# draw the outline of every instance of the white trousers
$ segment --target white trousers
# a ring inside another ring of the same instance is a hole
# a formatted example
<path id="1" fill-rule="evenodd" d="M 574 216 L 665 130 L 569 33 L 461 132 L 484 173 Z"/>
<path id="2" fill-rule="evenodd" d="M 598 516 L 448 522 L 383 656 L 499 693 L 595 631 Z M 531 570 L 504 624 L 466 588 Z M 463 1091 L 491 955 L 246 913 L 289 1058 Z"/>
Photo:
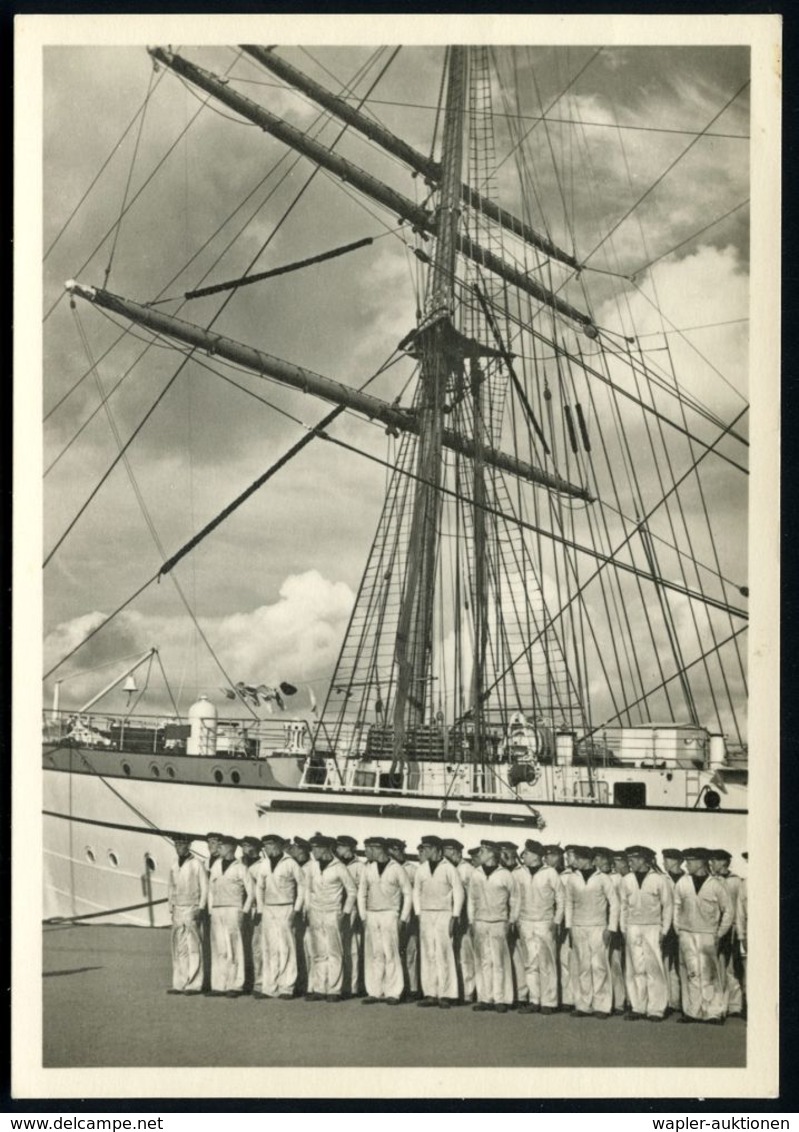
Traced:
<path id="1" fill-rule="evenodd" d="M 651 1017 L 663 1017 L 669 1002 L 669 982 L 661 947 L 660 925 L 643 925 L 629 924 L 626 935 L 626 982 L 629 1001 L 633 1012 Z"/>
<path id="2" fill-rule="evenodd" d="M 668 984 L 668 1003 L 671 1010 L 681 1010 L 681 989 L 680 978 L 679 945 L 677 934 L 672 927 L 665 938 L 664 945 L 664 961 Z"/>
<path id="3" fill-rule="evenodd" d="M 215 991 L 243 991 L 245 976 L 245 959 L 242 932 L 243 910 L 234 906 L 213 907 L 211 915 L 211 989 Z"/>
<path id="4" fill-rule="evenodd" d="M 343 987 L 343 946 L 340 925 L 340 914 L 336 912 L 324 912 L 310 908 L 306 933 L 309 966 L 308 979 L 308 990 L 313 993 L 341 995 Z"/>
<path id="5" fill-rule="evenodd" d="M 572 989 L 575 1009 L 584 1012 L 610 1013 L 612 1009 L 612 985 L 608 950 L 603 938 L 605 929 L 601 926 L 573 926 L 572 931 Z"/>
<path id="6" fill-rule="evenodd" d="M 261 943 L 260 948 L 262 956 L 261 987 L 262 993 L 271 997 L 283 994 L 294 994 L 297 978 L 297 963 L 296 940 L 292 919 L 293 904 L 264 905 L 262 913 L 260 939 Z"/>
<path id="7" fill-rule="evenodd" d="M 725 1012 L 725 996 L 714 938 L 710 933 L 699 933 L 679 931 L 679 944 L 682 1008 L 686 1016 L 703 1020 L 723 1017 Z"/>
<path id="8" fill-rule="evenodd" d="M 623 1010 L 628 999 L 625 970 L 625 952 L 623 948 L 615 947 L 609 951 L 609 961 L 611 974 L 613 1009 Z"/>
<path id="9" fill-rule="evenodd" d="M 551 921 L 531 921 L 519 920 L 518 925 L 518 935 L 517 952 L 521 957 L 525 988 L 530 1003 L 555 1009 L 558 1004 L 556 927 Z M 519 986 L 519 998 L 523 997 Z"/>
<path id="10" fill-rule="evenodd" d="M 479 974 L 476 980 L 477 986 L 478 1000 L 482 1002 L 511 1005 L 513 1001 L 513 988 L 512 963 L 507 940 L 507 923 L 503 921 L 497 922 L 475 921 L 473 925 L 473 940 L 475 956 L 475 967 Z"/>
<path id="11" fill-rule="evenodd" d="M 356 914 L 354 923 L 348 918 L 345 922 L 342 935 L 344 967 L 343 976 L 343 988 L 345 993 L 355 996 L 360 993 L 362 985 L 361 952 L 362 933 L 360 921 Z"/>
<path id="12" fill-rule="evenodd" d="M 425 996 L 455 1000 L 458 996 L 457 976 L 453 943 L 450 933 L 451 913 L 447 909 L 436 911 L 421 911 L 419 918 L 419 928 L 421 989 Z"/>
<path id="13" fill-rule="evenodd" d="M 396 911 L 366 911 L 364 946 L 364 978 L 367 995 L 376 998 L 401 998 L 404 988 L 404 981 L 399 942 L 399 918 Z"/>
<path id="14" fill-rule="evenodd" d="M 739 970 L 742 974 L 742 968 L 739 963 L 737 944 L 730 933 L 729 938 L 724 939 L 719 950 L 719 961 L 723 986 L 726 997 L 726 1014 L 741 1014 L 743 1007 L 743 990 L 739 976 Z"/>
<path id="15" fill-rule="evenodd" d="M 172 987 L 176 990 L 194 992 L 202 991 L 205 971 L 203 939 L 204 927 L 204 910 L 193 906 L 174 906 L 172 912 L 171 950 L 172 956 Z"/>

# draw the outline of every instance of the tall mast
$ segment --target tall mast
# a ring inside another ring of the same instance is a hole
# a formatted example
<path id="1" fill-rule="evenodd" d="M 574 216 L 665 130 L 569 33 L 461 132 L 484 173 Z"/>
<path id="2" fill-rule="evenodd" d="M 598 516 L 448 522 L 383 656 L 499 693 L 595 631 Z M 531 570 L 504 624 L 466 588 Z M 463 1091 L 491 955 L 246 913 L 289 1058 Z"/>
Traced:
<path id="1" fill-rule="evenodd" d="M 430 665 L 441 497 L 443 416 L 452 341 L 458 232 L 460 208 L 467 59 L 465 47 L 451 47 L 442 146 L 441 185 L 437 219 L 437 240 L 427 318 L 419 335 L 422 355 L 419 419 L 420 431 L 417 464 L 418 479 L 414 497 L 406 577 L 397 632 L 395 653 L 398 669 L 394 717 L 393 755 L 395 764 L 402 760 L 406 725 L 419 726 L 424 722 L 427 683 Z"/>

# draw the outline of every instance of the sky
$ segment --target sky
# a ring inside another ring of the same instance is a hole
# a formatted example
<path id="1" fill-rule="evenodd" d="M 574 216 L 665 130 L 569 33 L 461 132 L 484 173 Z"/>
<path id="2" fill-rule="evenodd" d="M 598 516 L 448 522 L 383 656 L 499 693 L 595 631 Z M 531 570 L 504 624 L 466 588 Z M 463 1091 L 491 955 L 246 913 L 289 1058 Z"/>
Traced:
<path id="1" fill-rule="evenodd" d="M 169 73 L 155 71 L 144 49 L 53 47 L 44 50 L 44 248 L 44 306 L 44 406 L 45 466 L 57 461 L 45 478 L 45 549 L 54 546 L 118 452 L 113 429 L 127 439 L 177 369 L 180 357 L 159 347 L 148 350 L 108 401 L 114 426 L 103 408 L 73 437 L 145 347 L 131 336 L 111 347 L 121 332 L 98 312 L 60 297 L 67 278 L 102 286 L 118 293 L 143 302 L 237 275 L 278 266 L 370 235 L 375 244 L 346 258 L 243 289 L 224 307 L 214 329 L 348 384 L 361 385 L 381 366 L 413 324 L 419 299 L 419 265 L 393 233 L 398 219 L 347 194 L 324 173 L 313 177 L 286 221 L 275 227 L 313 168 L 252 126 L 205 107 L 195 93 Z M 664 361 L 666 326 L 675 369 L 724 421 L 738 414 L 747 392 L 749 59 L 746 48 L 598 46 L 492 49 L 497 152 L 503 152 L 529 130 L 530 163 L 521 179 L 512 160 L 501 164 L 494 179 L 503 203 L 543 229 L 587 266 L 563 292 L 578 305 L 588 296 L 598 326 L 638 336 L 654 365 Z M 334 663 L 382 504 L 386 470 L 342 449 L 316 440 L 176 568 L 181 587 L 232 681 L 294 683 L 304 711 L 312 688 L 321 700 Z M 247 391 L 227 383 L 204 362 L 186 364 L 128 450 L 136 491 L 122 463 L 113 471 L 45 569 L 45 667 L 53 665 L 328 410 L 322 403 L 243 374 L 226 372 Z M 75 705 L 137 653 L 156 644 L 184 711 L 198 692 L 216 693 L 225 680 L 207 654 L 169 578 L 147 591 L 62 668 L 62 701 Z M 369 111 L 426 154 L 431 151 L 443 50 L 403 47 L 370 94 Z M 182 52 L 302 129 L 316 130 L 317 111 L 233 48 L 183 48 Z M 288 47 L 278 53 L 333 89 L 350 83 L 357 103 L 389 57 L 370 48 Z M 746 533 L 746 480 L 718 466 L 713 501 L 724 514 L 723 570 L 741 584 Z M 339 151 L 412 198 L 423 200 L 426 186 L 373 146 L 348 132 Z M 347 416 L 335 425 L 335 435 L 384 459 L 392 452 L 382 427 Z M 407 402 L 412 366 L 405 358 L 369 386 L 377 396 Z M 220 308 L 219 297 L 187 303 L 180 317 L 206 324 Z M 255 188 L 254 195 L 176 280 L 174 274 Z M 139 197 L 138 190 L 186 125 L 186 132 Z M 245 218 L 271 193 L 244 234 L 232 239 Z M 327 122 L 318 136 L 329 145 L 341 127 Z M 147 110 L 119 140 L 149 91 Z M 743 446 L 726 440 L 725 451 L 745 459 Z M 83 202 L 76 208 L 109 154 L 114 154 Z M 111 236 L 124 200 L 130 208 Z M 547 128 L 534 120 L 547 108 Z"/>

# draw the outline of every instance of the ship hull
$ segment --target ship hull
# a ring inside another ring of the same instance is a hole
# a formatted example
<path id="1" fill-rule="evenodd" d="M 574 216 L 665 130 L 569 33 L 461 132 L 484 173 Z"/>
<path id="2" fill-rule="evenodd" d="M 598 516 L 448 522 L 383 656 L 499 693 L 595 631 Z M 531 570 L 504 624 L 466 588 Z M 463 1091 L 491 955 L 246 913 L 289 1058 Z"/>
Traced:
<path id="1" fill-rule="evenodd" d="M 697 844 L 728 847 L 741 867 L 740 853 L 746 846 L 746 810 L 726 808 L 715 811 L 658 806 L 639 808 L 591 803 L 547 802 L 479 798 L 461 799 L 405 794 L 392 797 L 370 791 L 336 791 L 290 784 L 298 769 L 293 759 L 284 763 L 226 764 L 221 784 L 194 759 L 198 780 L 124 776 L 116 752 L 61 751 L 44 759 L 44 918 L 83 918 L 145 926 L 164 926 L 168 921 L 166 898 L 168 873 L 175 856 L 167 832 L 181 829 L 200 841 L 210 829 L 241 836 L 274 830 L 286 836 L 309 836 L 317 830 L 362 838 L 378 833 L 403 838 L 412 852 L 423 833 L 459 838 L 469 848 L 485 837 L 522 843 L 527 837 L 562 844 L 573 842 L 619 848 L 642 842 L 656 849 Z"/>

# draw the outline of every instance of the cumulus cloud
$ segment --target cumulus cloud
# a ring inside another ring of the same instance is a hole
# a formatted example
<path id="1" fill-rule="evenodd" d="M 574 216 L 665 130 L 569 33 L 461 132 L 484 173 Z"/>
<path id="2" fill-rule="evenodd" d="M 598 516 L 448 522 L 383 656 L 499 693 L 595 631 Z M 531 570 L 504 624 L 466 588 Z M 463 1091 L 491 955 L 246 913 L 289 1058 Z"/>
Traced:
<path id="1" fill-rule="evenodd" d="M 332 673 L 355 596 L 346 584 L 325 578 L 319 571 L 312 570 L 285 578 L 275 603 L 227 616 L 201 619 L 202 629 L 232 682 L 277 684 L 286 681 L 302 689 L 313 686 L 320 701 Z M 125 667 L 123 660 L 154 645 L 158 648 L 172 691 L 180 695 L 179 706 L 183 712 L 199 692 L 207 692 L 222 706 L 227 702 L 219 689 L 227 682 L 193 631 L 187 617 L 147 615 L 125 612 L 100 632 L 55 676 L 64 679 L 62 705 L 76 707 L 102 688 L 105 682 Z M 96 611 L 57 625 L 45 639 L 45 658 L 48 665 L 56 662 L 104 620 L 104 614 Z M 169 699 L 157 668 L 151 676 L 151 695 L 139 706 L 141 711 L 165 710 Z M 123 703 L 121 691 L 110 694 L 106 710 L 118 710 Z M 291 705 L 307 710 L 309 698 L 304 690 Z M 108 670 L 101 674 L 96 671 L 101 665 Z"/>

